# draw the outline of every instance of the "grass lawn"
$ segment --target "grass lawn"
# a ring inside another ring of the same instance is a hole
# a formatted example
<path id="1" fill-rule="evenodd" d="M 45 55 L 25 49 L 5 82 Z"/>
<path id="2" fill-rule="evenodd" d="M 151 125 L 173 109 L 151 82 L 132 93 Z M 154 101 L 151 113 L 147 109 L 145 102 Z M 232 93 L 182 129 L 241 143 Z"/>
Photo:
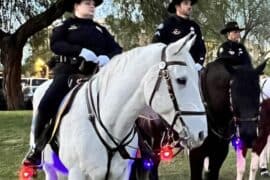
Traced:
<path id="1" fill-rule="evenodd" d="M 30 126 L 31 120 L 31 111 L 0 111 L 0 180 L 18 180 L 17 176 L 19 167 L 24 156 L 28 149 L 29 133 Z M 160 169 L 160 180 L 173 180 L 177 179 L 182 180 L 188 180 L 189 176 L 188 157 L 183 153 L 176 157 L 172 162 L 168 163 L 166 162 L 161 164 Z M 231 150 L 222 168 L 220 176 L 220 180 L 231 180 L 235 179 L 236 170 L 235 163 L 235 153 Z M 263 180 L 264 178 L 257 177 L 258 180 Z M 44 179 L 42 175 L 37 179 Z"/>

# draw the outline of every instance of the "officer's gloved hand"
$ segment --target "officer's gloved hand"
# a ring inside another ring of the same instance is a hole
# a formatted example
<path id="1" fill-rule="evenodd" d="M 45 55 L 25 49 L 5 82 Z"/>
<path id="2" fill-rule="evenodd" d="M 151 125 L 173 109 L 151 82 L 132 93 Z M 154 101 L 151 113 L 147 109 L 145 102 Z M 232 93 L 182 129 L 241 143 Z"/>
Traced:
<path id="1" fill-rule="evenodd" d="M 110 59 L 108 56 L 104 55 L 101 55 L 97 57 L 97 61 L 100 67 L 101 67 L 108 63 Z"/>
<path id="2" fill-rule="evenodd" d="M 79 55 L 79 56 L 84 58 L 86 62 L 92 61 L 90 62 L 98 63 L 97 57 L 95 53 L 92 51 L 88 49 L 84 48 L 83 47 Z"/>
<path id="3" fill-rule="evenodd" d="M 195 68 L 198 72 L 202 70 L 203 68 L 203 66 L 201 64 L 197 63 L 195 64 Z"/>

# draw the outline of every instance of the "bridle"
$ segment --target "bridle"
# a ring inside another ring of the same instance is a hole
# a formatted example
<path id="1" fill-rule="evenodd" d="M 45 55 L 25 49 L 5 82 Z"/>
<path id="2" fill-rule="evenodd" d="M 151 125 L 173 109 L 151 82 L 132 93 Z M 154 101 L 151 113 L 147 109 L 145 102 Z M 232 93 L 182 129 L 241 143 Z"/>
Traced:
<path id="1" fill-rule="evenodd" d="M 192 111 L 181 111 L 177 102 L 177 101 L 173 87 L 171 78 L 170 73 L 168 69 L 169 66 L 176 65 L 183 66 L 187 66 L 186 62 L 180 61 L 166 61 L 166 53 L 165 55 L 166 49 L 167 46 L 162 49 L 161 61 L 159 65 L 159 68 L 158 77 L 156 81 L 155 85 L 150 97 L 149 102 L 150 107 L 152 107 L 152 103 L 155 95 L 157 91 L 158 91 L 162 80 L 164 79 L 166 83 L 169 95 L 172 101 L 174 108 L 175 112 L 172 124 L 170 126 L 166 121 L 165 123 L 169 125 L 169 130 L 168 134 L 171 134 L 175 125 L 177 120 L 179 120 L 183 128 L 179 134 L 179 138 L 178 140 L 179 142 L 184 141 L 186 141 L 191 138 L 191 135 L 187 126 L 182 117 L 182 115 L 193 115 L 191 116 L 198 115 L 206 115 L 205 111 L 200 112 Z M 187 148 L 190 148 L 188 143 L 187 145 L 186 143 Z"/>
<path id="2" fill-rule="evenodd" d="M 94 129 L 100 140 L 106 149 L 108 154 L 107 171 L 105 177 L 106 180 L 109 178 L 109 174 L 111 165 L 112 158 L 116 152 L 119 152 L 123 159 L 131 159 L 135 160 L 136 158 L 131 157 L 127 151 L 126 147 L 133 139 L 135 135 L 134 126 L 130 131 L 124 138 L 120 141 L 114 137 L 104 125 L 100 116 L 99 101 L 99 93 L 97 93 L 97 106 L 94 105 L 94 100 L 93 95 L 92 88 L 93 77 L 89 83 L 86 89 L 86 97 L 88 113 L 89 119 Z M 173 88 L 172 83 L 169 72 L 167 68 L 168 66 L 173 65 L 187 66 L 186 62 L 177 61 L 173 61 L 167 62 L 165 56 L 166 46 L 162 50 L 161 62 L 159 66 L 160 70 L 159 75 L 152 93 L 149 104 L 151 105 L 155 94 L 159 88 L 163 77 L 166 82 L 169 94 L 173 104 L 175 110 L 175 114 L 173 122 L 170 126 L 170 131 L 172 132 L 175 124 L 178 119 L 182 123 L 183 129 L 179 135 L 179 141 L 178 139 L 179 144 L 185 144 L 183 142 L 187 142 L 191 138 L 190 133 L 186 125 L 181 116 L 182 115 L 205 115 L 205 112 L 181 111 L 178 105 L 175 94 Z M 112 142 L 114 143 L 115 147 L 111 147 L 101 135 L 97 127 L 98 123 L 104 131 Z M 186 147 L 190 148 L 188 143 L 186 143 Z"/>
<path id="3" fill-rule="evenodd" d="M 204 95 L 205 100 L 205 104 L 204 102 L 207 111 L 208 119 L 208 124 L 210 125 L 209 129 L 214 135 L 223 140 L 228 141 L 232 140 L 235 138 L 240 138 L 240 133 L 239 122 L 255 122 L 255 121 L 259 122 L 259 118 L 260 110 L 259 108 L 259 112 L 258 116 L 247 118 L 241 118 L 236 114 L 234 109 L 233 106 L 232 93 L 231 86 L 233 82 L 233 80 L 230 80 L 229 83 L 229 87 L 228 91 L 229 97 L 229 111 L 231 114 L 230 122 L 227 127 L 231 127 L 232 124 L 235 129 L 235 132 L 233 133 L 230 132 L 227 136 L 223 133 L 218 131 L 216 126 L 215 128 L 214 126 L 213 128 L 216 117 L 213 114 L 211 110 L 209 108 L 207 102 L 209 100 L 208 98 L 209 96 L 206 89 L 203 90 L 208 94 Z M 257 125 L 257 136 L 259 132 L 258 131 L 258 122 Z M 205 76 L 204 79 L 206 79 Z"/>
<path id="4" fill-rule="evenodd" d="M 259 130 L 258 123 L 260 119 L 261 106 L 259 108 L 258 115 L 253 117 L 246 118 L 242 118 L 237 116 L 233 107 L 233 103 L 232 96 L 231 88 L 232 80 L 230 82 L 229 94 L 230 102 L 230 109 L 232 113 L 232 117 L 236 131 L 234 135 L 235 137 L 240 138 L 240 130 L 239 126 L 240 122 L 256 122 L 257 130 L 257 137 L 259 134 Z M 261 92 L 262 94 L 262 91 Z"/>

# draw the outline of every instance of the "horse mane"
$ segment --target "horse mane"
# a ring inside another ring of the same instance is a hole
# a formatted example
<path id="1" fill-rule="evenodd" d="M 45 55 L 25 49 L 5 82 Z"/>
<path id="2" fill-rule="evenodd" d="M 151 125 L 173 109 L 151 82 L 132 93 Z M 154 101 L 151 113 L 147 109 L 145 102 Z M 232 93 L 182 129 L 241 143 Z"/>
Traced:
<path id="1" fill-rule="evenodd" d="M 161 49 L 166 45 L 160 43 L 156 43 L 154 44 L 150 44 L 146 46 L 138 47 L 131 49 L 113 57 L 107 65 L 101 68 L 99 72 L 97 74 L 92 77 L 100 80 L 105 78 L 109 82 L 105 83 L 107 84 L 110 82 L 108 80 L 112 78 L 115 75 L 121 73 L 124 77 L 127 72 L 128 74 L 128 67 L 136 67 L 136 63 L 137 64 L 141 63 L 141 61 L 149 61 L 149 63 L 153 63 L 151 61 L 155 60 L 155 58 L 153 58 L 153 55 L 157 55 L 157 53 L 153 53 L 158 49 Z M 144 57 L 143 55 L 146 51 L 148 55 L 148 59 L 145 59 L 145 55 Z M 160 50 L 160 54 L 161 54 L 161 50 Z"/>

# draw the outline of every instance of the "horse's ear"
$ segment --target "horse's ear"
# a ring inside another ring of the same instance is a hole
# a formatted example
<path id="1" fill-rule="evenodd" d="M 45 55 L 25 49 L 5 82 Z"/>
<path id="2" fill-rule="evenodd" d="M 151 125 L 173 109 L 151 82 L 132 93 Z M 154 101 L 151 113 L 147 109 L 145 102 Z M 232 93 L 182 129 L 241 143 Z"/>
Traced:
<path id="1" fill-rule="evenodd" d="M 258 75 L 264 74 L 263 73 L 263 72 L 266 66 L 268 59 L 266 60 L 258 66 L 257 67 L 255 70 Z"/>
<path id="2" fill-rule="evenodd" d="M 187 43 L 186 47 L 189 51 L 190 50 L 194 43 L 196 38 L 196 34 L 194 34 Z"/>
<path id="3" fill-rule="evenodd" d="M 196 36 L 193 31 L 189 33 L 189 34 L 175 42 L 172 43 L 168 45 L 168 49 L 167 47 L 169 53 L 171 54 L 175 54 L 179 53 L 182 49 L 186 49 L 186 47 L 189 52 L 189 50 L 193 44 L 195 40 Z"/>

